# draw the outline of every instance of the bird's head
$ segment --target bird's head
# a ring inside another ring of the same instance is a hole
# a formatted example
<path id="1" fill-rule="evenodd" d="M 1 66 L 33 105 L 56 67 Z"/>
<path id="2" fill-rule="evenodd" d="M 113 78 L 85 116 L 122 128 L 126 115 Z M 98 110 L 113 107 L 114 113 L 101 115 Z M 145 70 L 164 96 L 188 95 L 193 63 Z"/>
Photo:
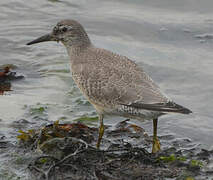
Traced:
<path id="1" fill-rule="evenodd" d="M 59 22 L 58 22 L 56 26 L 53 29 L 51 33 L 47 34 L 36 39 L 26 44 L 28 45 L 48 41 L 54 41 L 61 42 L 67 47 L 72 46 L 76 46 L 89 45 L 90 43 L 90 42 L 89 38 L 82 25 L 76 21 L 74 20 L 63 20 Z"/>

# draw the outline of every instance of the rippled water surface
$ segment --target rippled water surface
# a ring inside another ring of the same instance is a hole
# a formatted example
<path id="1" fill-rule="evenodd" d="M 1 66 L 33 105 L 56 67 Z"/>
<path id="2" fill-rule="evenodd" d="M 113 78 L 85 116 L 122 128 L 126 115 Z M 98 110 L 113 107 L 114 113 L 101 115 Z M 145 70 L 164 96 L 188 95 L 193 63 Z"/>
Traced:
<path id="1" fill-rule="evenodd" d="M 0 65 L 11 64 L 16 66 L 15 72 L 25 75 L 25 80 L 16 81 L 12 83 L 12 91 L 6 93 L 0 97 L 0 136 L 13 137 L 14 127 L 12 122 L 22 119 L 26 119 L 33 123 L 38 119 L 43 122 L 54 121 L 58 119 L 65 119 L 69 121 L 82 116 L 95 116 L 95 112 L 92 106 L 87 103 L 74 84 L 70 73 L 69 60 L 64 47 L 60 44 L 50 42 L 29 46 L 24 45 L 33 39 L 49 32 L 54 25 L 61 19 L 75 19 L 81 22 L 95 45 L 125 55 L 139 63 L 159 85 L 164 92 L 175 101 L 191 109 L 194 113 L 190 115 L 171 115 L 162 117 L 159 124 L 159 135 L 172 134 L 179 138 L 188 138 L 205 147 L 212 148 L 213 138 L 212 128 L 213 124 L 213 54 L 213 15 L 212 11 L 213 1 L 185 0 L 174 1 L 168 0 L 154 1 L 136 0 L 108 1 L 92 0 L 88 1 L 84 0 L 75 1 L 71 0 L 39 0 L 35 1 L 19 0 L 0 1 Z M 33 116 L 31 109 L 45 107 L 45 114 L 39 118 Z M 141 124 L 150 134 L 152 131 L 152 122 L 146 122 Z M 122 118 L 110 118 L 104 121 L 108 124 L 113 124 L 115 120 L 118 121 Z"/>

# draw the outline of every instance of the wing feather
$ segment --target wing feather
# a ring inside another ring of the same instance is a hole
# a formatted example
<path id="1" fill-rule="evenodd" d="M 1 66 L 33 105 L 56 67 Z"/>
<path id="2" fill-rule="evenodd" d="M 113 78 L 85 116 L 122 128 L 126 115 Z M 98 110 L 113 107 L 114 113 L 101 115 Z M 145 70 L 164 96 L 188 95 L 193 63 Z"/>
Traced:
<path id="1" fill-rule="evenodd" d="M 163 112 L 172 112 L 177 113 L 188 114 L 192 113 L 192 111 L 182 106 L 170 101 L 171 102 L 163 103 L 147 104 L 138 103 L 126 104 L 120 104 L 128 107 L 133 107 L 137 109 L 142 109 L 154 111 Z"/>

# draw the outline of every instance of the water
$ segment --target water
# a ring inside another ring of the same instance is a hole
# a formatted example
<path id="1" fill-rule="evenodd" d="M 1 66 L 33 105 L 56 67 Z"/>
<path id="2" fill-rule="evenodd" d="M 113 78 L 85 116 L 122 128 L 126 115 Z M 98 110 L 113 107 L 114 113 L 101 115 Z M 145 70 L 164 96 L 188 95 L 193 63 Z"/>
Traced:
<path id="1" fill-rule="evenodd" d="M 84 115 L 94 116 L 95 112 L 92 106 L 88 105 L 74 84 L 69 71 L 69 61 L 64 46 L 52 42 L 29 46 L 24 45 L 28 42 L 49 32 L 56 23 L 62 19 L 72 18 L 81 22 L 95 45 L 125 55 L 134 60 L 142 66 L 158 84 L 164 92 L 176 102 L 191 109 L 194 113 L 188 116 L 176 114 L 162 117 L 159 124 L 159 135 L 172 134 L 179 138 L 188 138 L 196 143 L 208 148 L 212 148 L 213 138 L 212 128 L 213 124 L 213 82 L 213 55 L 212 51 L 213 45 L 213 18 L 212 7 L 213 3 L 211 0 L 201 1 L 182 0 L 176 1 L 164 0 L 157 2 L 153 0 L 149 1 L 133 0 L 107 1 L 93 0 L 89 1 L 83 0 L 76 1 L 66 0 L 39 0 L 35 1 L 19 0 L 0 1 L 0 65 L 12 64 L 18 67 L 14 70 L 24 75 L 24 80 L 13 82 L 11 91 L 0 97 L 0 136 L 13 137 L 13 122 L 22 119 L 26 119 L 33 123 L 37 120 L 43 122 L 54 121 L 61 118 L 69 121 Z M 30 108 L 38 108 L 42 106 L 46 108 L 43 120 L 33 117 L 30 113 Z M 134 121 L 144 127 L 150 134 L 152 131 L 152 122 L 141 123 Z M 115 117 L 104 121 L 109 124 L 114 124 Z M 117 117 L 116 122 L 122 119 Z"/>

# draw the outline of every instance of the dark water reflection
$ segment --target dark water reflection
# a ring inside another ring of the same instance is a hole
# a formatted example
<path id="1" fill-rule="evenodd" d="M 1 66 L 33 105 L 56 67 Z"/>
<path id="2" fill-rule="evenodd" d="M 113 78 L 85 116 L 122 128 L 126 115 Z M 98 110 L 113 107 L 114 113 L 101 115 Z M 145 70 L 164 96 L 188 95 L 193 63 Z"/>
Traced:
<path id="1" fill-rule="evenodd" d="M 213 15 L 212 11 L 213 1 L 209 0 L 203 1 L 181 0 L 177 1 L 163 0 L 158 2 L 154 1 L 129 0 L 121 1 L 103 1 L 94 0 L 88 1 L 84 0 L 76 1 L 67 0 L 53 1 L 45 1 L 9 0 L 0 2 L 0 65 L 11 64 L 17 66 L 17 71 L 25 75 L 26 79 L 13 83 L 11 92 L 4 96 L 0 96 L 0 123 L 1 127 L 0 134 L 8 135 L 11 130 L 10 123 L 23 117 L 35 121 L 28 113 L 29 107 L 40 106 L 47 106 L 47 120 L 53 121 L 62 118 L 70 120 L 83 115 L 94 115 L 94 109 L 87 104 L 73 83 L 69 70 L 69 61 L 65 49 L 60 44 L 52 43 L 45 43 L 29 47 L 24 45 L 29 41 L 50 31 L 57 21 L 67 18 L 72 18 L 80 21 L 85 27 L 95 45 L 127 56 L 141 64 L 144 68 L 159 85 L 165 93 L 177 102 L 191 109 L 194 113 L 188 116 L 176 115 L 165 116 L 160 120 L 159 135 L 172 134 L 178 137 L 185 137 L 189 138 L 205 147 L 212 148 L 213 106 L 213 60 L 213 42 L 211 34 L 213 33 Z M 152 130 L 150 121 L 141 124 L 148 132 Z M 110 118 L 106 123 L 113 124 L 115 118 Z"/>

